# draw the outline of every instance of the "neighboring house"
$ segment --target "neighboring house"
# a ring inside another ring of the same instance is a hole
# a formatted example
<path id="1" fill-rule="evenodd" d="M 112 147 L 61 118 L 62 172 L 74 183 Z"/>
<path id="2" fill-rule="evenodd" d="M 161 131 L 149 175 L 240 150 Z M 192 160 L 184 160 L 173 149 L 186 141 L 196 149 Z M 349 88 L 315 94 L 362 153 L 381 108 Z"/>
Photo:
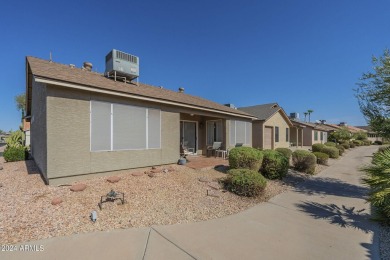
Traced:
<path id="1" fill-rule="evenodd" d="M 383 137 L 382 137 L 376 132 L 372 131 L 372 129 L 368 126 L 356 126 L 354 127 L 363 130 L 367 132 L 367 139 L 373 142 L 378 141 L 383 142 Z"/>
<path id="2" fill-rule="evenodd" d="M 302 132 L 302 139 L 298 140 L 299 143 L 303 140 L 302 142 L 303 146 L 311 146 L 314 144 L 319 143 L 323 144 L 323 143 L 327 142 L 328 134 L 329 129 L 325 126 L 322 124 L 313 123 L 305 122 L 294 120 L 292 120 L 292 122 L 295 127 L 299 127 L 303 129 Z M 292 141 L 294 142 L 298 141 L 292 137 Z"/>
<path id="3" fill-rule="evenodd" d="M 258 105 L 246 107 L 237 108 L 240 110 L 253 115 L 257 117 L 252 123 L 252 141 L 253 147 L 265 149 L 272 149 L 286 147 L 284 148 L 290 147 L 290 137 L 291 135 L 290 130 L 293 126 L 291 122 L 286 114 L 282 108 L 276 103 L 272 103 L 268 104 Z"/>
<path id="4" fill-rule="evenodd" d="M 74 67 L 32 57 L 26 57 L 27 87 L 26 93 L 27 107 L 26 116 L 31 118 L 31 153 L 46 182 L 52 184 L 68 183 L 92 174 L 98 175 L 117 170 L 176 163 L 180 156 L 180 148 L 181 144 L 196 154 L 205 154 L 207 147 L 215 142 L 222 142 L 224 149 L 234 147 L 237 142 L 252 147 L 251 132 L 253 115 L 198 97 L 183 93 L 183 89 L 179 92 L 139 83 L 127 83 L 109 78 L 88 69 L 79 69 Z"/>

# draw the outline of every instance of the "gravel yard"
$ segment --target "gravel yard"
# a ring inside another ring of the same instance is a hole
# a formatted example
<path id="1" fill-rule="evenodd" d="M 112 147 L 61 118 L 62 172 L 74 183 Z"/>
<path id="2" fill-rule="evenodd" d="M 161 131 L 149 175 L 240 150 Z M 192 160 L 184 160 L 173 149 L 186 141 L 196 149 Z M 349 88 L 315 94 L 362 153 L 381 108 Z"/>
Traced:
<path id="1" fill-rule="evenodd" d="M 0 163 L 4 168 L 0 173 L 0 242 L 7 244 L 95 231 L 123 228 L 173 224 L 207 220 L 221 217 L 239 212 L 268 199 L 288 189 L 288 185 L 278 181 L 269 181 L 266 190 L 262 196 L 255 198 L 240 197 L 229 192 L 215 189 L 209 186 L 216 186 L 218 179 L 226 175 L 216 170 L 197 171 L 183 166 L 174 165 L 158 168 L 159 172 L 150 177 L 145 171 L 150 172 L 150 168 L 146 169 L 128 170 L 115 173 L 122 179 L 116 183 L 109 183 L 106 176 L 78 182 L 88 185 L 86 189 L 80 192 L 71 192 L 69 186 L 48 186 L 44 184 L 33 161 L 26 162 Z M 101 212 L 97 204 L 100 200 L 100 196 L 107 194 L 112 189 L 125 193 L 126 204 L 122 205 L 118 201 L 104 203 Z M 92 210 L 97 210 L 98 218 L 95 224 L 89 220 L 89 216 Z M 58 197 L 64 201 L 58 205 L 51 205 L 52 200 Z M 161 172 L 165 168 L 170 168 L 175 170 L 167 173 Z M 141 176 L 133 176 L 132 173 L 141 173 Z"/>

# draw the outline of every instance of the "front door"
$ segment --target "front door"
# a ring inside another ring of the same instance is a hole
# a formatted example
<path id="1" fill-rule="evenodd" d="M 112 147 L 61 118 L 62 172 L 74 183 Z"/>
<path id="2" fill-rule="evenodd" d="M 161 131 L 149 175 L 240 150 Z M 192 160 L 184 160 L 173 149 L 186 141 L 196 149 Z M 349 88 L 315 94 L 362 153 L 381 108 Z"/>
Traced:
<path id="1" fill-rule="evenodd" d="M 183 147 L 186 151 L 186 152 L 195 153 L 197 152 L 197 122 L 189 121 L 180 121 L 180 142 Z"/>

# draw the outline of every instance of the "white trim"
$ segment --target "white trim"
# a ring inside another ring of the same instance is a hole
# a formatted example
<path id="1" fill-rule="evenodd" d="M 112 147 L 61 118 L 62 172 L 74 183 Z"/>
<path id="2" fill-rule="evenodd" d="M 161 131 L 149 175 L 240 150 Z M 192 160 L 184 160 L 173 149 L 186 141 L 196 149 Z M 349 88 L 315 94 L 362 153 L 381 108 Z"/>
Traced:
<path id="1" fill-rule="evenodd" d="M 146 149 L 149 149 L 149 142 L 148 142 L 149 140 L 148 135 L 149 131 L 148 126 L 149 126 L 148 122 L 149 118 L 149 110 L 147 107 L 146 111 L 145 115 L 146 114 L 145 130 L 146 131 L 145 135 L 146 139 L 146 144 L 145 142 Z"/>
<path id="2" fill-rule="evenodd" d="M 111 95 L 127 97 L 139 100 L 154 102 L 182 107 L 190 108 L 203 111 L 212 112 L 233 116 L 244 118 L 253 119 L 258 119 L 252 116 L 247 116 L 239 114 L 212 109 L 200 107 L 192 105 L 183 104 L 172 101 L 163 100 L 155 98 L 146 97 L 138 96 L 134 94 L 119 93 L 114 91 L 98 89 L 93 87 L 88 87 L 70 83 L 66 83 L 54 80 L 47 79 L 34 76 L 35 81 L 42 83 L 50 84 L 83 90 L 94 92 L 107 94 Z"/>

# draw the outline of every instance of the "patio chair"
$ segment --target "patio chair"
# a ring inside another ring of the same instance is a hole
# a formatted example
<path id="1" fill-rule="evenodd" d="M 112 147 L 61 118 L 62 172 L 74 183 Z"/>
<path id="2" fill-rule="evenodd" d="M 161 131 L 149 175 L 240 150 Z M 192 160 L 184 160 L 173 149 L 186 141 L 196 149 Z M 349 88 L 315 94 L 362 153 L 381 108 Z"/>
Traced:
<path id="1" fill-rule="evenodd" d="M 212 156 L 215 152 L 215 151 L 220 149 L 222 145 L 222 142 L 214 142 L 212 146 L 207 146 L 206 155 L 208 156 L 210 155 L 208 155 L 210 151 Z"/>

